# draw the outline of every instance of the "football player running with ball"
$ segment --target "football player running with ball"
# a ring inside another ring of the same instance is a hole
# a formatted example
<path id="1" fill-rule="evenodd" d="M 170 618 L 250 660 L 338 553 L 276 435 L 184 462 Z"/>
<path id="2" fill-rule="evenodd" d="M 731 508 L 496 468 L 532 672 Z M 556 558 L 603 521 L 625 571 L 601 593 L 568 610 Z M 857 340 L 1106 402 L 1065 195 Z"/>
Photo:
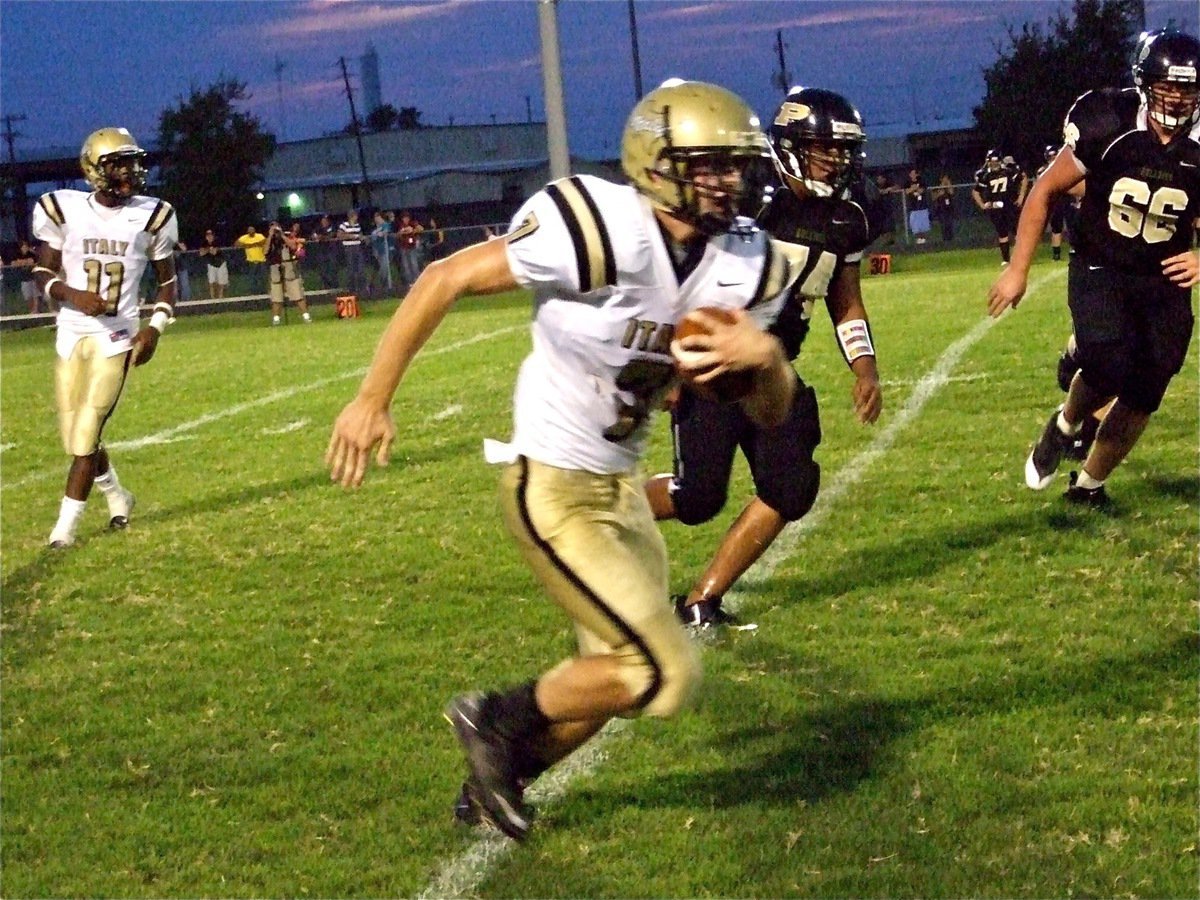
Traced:
<path id="1" fill-rule="evenodd" d="M 56 341 L 56 398 L 63 446 L 72 459 L 59 516 L 47 542 L 55 550 L 72 546 L 93 483 L 104 493 L 110 513 L 109 528 L 126 528 L 135 498 L 119 482 L 100 435 L 116 406 L 130 366 L 141 366 L 152 359 L 161 333 L 172 319 L 177 284 L 172 252 L 178 240 L 178 221 L 168 202 L 137 194 L 145 185 L 144 151 L 126 129 L 108 127 L 93 132 L 83 143 L 80 158 L 83 174 L 93 191 L 57 190 L 41 195 L 32 214 L 32 232 L 39 242 L 33 273 L 44 295 L 58 307 Z M 140 328 L 138 289 L 145 267 L 152 261 L 158 283 L 153 314 L 145 326 Z"/>
<path id="2" fill-rule="evenodd" d="M 1108 503 L 1104 482 L 1136 444 L 1184 360 L 1194 328 L 1190 288 L 1200 282 L 1200 259 L 1194 246 L 1200 200 L 1200 41 L 1180 31 L 1162 30 L 1143 36 L 1133 66 L 1135 89 L 1090 91 L 1078 98 L 1065 119 L 1063 148 L 1033 188 L 1020 218 L 1012 264 L 993 285 L 987 298 L 992 317 L 1019 303 L 1026 289 L 1029 268 L 1053 202 L 1087 178 L 1068 270 L 1068 292 L 1079 371 L 1072 377 L 1065 403 L 1050 416 L 1025 465 L 1026 485 L 1036 490 L 1046 489 L 1087 418 L 1114 399 L 1079 473 L 1072 473 L 1065 498 L 1092 507 Z"/>
<path id="3" fill-rule="evenodd" d="M 760 225 L 777 239 L 801 273 L 785 308 L 770 330 L 781 339 L 789 360 L 794 361 L 807 334 L 814 300 L 823 297 L 843 355 L 855 377 L 851 395 L 855 413 L 861 423 L 874 423 L 881 413 L 882 397 L 869 324 L 860 288 L 860 260 L 869 241 L 867 218 L 861 206 L 850 198 L 849 187 L 860 179 L 865 137 L 859 112 L 841 95 L 823 89 L 797 88 L 790 93 L 777 112 L 770 134 L 783 184 L 760 217 Z M 816 393 L 801 381 L 790 413 L 783 425 L 764 429 L 736 405 L 723 404 L 682 386 L 672 412 L 675 459 L 674 473 L 655 476 L 646 483 L 647 494 L 656 517 L 694 525 L 710 520 L 725 505 L 735 452 L 740 447 L 749 464 L 756 493 L 727 532 L 706 570 L 686 595 L 675 597 L 677 613 L 686 624 L 703 626 L 731 621 L 721 606 L 723 595 L 789 524 L 810 510 L 818 494 L 820 469 L 813 456 L 821 437 Z"/>
<path id="4" fill-rule="evenodd" d="M 466 822 L 484 817 L 516 840 L 526 836 L 532 816 L 523 791 L 531 780 L 584 743 L 614 716 L 672 716 L 687 702 L 701 676 L 698 654 L 668 602 L 666 548 L 643 492 L 639 464 L 647 440 L 649 416 L 674 381 L 676 364 L 700 381 L 734 370 L 754 370 L 754 388 L 740 403 L 752 419 L 767 426 L 786 419 L 797 384 L 779 341 L 760 328 L 777 315 L 793 270 L 762 233 L 733 233 L 746 194 L 744 170 L 769 160 L 770 149 L 757 118 L 743 100 L 715 85 L 674 80 L 647 94 L 633 109 L 622 135 L 622 164 L 629 186 L 581 175 L 552 182 L 524 203 L 505 234 L 429 264 L 395 313 L 356 396 L 336 419 L 326 458 L 333 479 L 350 488 L 361 484 L 371 456 L 386 464 L 396 434 L 388 406 L 411 362 L 459 297 L 528 288 L 533 298 L 532 347 L 516 379 L 512 443 L 487 445 L 490 461 L 503 463 L 499 493 L 506 526 L 548 595 L 574 622 L 578 653 L 514 689 L 462 694 L 445 711 L 465 751 L 469 774 L 455 815 Z M 678 342 L 699 354 L 677 364 L 672 345 L 674 323 L 704 305 L 737 310 L 732 322 Z"/>

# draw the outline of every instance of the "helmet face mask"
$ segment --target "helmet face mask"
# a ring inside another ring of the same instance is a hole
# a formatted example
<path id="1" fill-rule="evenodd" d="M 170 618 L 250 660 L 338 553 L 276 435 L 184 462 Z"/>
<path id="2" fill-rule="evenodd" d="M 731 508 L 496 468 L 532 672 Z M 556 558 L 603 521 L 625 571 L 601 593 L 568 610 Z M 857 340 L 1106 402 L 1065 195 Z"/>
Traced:
<path id="1" fill-rule="evenodd" d="M 123 201 L 141 191 L 145 186 L 147 171 L 144 165 L 146 153 L 126 129 L 110 127 L 100 129 L 89 135 L 81 148 L 80 163 L 85 178 L 95 191 L 116 200 Z"/>
<path id="2" fill-rule="evenodd" d="M 860 113 L 843 97 L 833 92 L 814 88 L 793 88 L 777 112 L 771 130 L 771 141 L 778 169 L 787 184 L 794 189 L 801 184 L 807 194 L 820 198 L 840 197 L 850 184 L 861 177 L 866 137 Z"/>
<path id="3" fill-rule="evenodd" d="M 740 98 L 723 88 L 700 82 L 669 81 L 640 100 L 629 117 L 622 139 L 622 166 L 632 185 L 658 208 L 709 235 L 731 230 L 740 216 L 755 216 L 763 202 L 757 186 L 760 179 L 754 172 L 770 159 L 770 149 L 756 116 Z"/>
<path id="4" fill-rule="evenodd" d="M 984 169 L 988 171 L 997 171 L 1003 167 L 1003 159 L 999 150 L 993 149 L 987 152 L 984 163 Z"/>
<path id="5" fill-rule="evenodd" d="M 1200 66 L 1200 41 L 1190 35 L 1172 30 L 1162 30 L 1142 35 L 1139 41 L 1132 70 L 1135 84 L 1150 117 L 1170 136 L 1186 131 L 1200 118 L 1200 82 L 1197 77 Z"/>

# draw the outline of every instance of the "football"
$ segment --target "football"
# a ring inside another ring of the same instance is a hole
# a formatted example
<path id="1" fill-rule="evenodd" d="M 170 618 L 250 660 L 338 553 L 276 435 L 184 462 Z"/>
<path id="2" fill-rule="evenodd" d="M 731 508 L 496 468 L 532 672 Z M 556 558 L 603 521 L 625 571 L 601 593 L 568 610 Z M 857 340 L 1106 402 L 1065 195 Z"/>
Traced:
<path id="1" fill-rule="evenodd" d="M 693 379 L 695 375 L 703 372 L 686 372 L 677 366 L 681 379 L 701 396 L 724 403 L 735 402 L 746 396 L 752 390 L 754 383 L 754 373 L 750 370 L 731 371 L 703 384 L 696 383 Z M 730 309 L 715 307 L 705 307 L 701 309 L 690 311 L 676 324 L 674 336 L 676 340 L 699 334 L 708 334 L 711 330 L 703 317 L 696 314 L 702 312 L 724 323 L 732 323 L 735 319 Z"/>

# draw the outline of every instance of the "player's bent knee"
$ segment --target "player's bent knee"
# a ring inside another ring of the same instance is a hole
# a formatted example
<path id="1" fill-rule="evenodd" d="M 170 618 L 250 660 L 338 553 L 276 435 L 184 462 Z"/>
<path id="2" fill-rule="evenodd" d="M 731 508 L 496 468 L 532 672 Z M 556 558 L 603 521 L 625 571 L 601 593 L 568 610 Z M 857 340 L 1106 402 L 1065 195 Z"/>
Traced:
<path id="1" fill-rule="evenodd" d="M 727 501 L 727 491 L 710 488 L 702 490 L 681 489 L 672 493 L 676 519 L 684 525 L 697 525 L 709 521 L 721 511 Z"/>
<path id="2" fill-rule="evenodd" d="M 760 492 L 760 499 L 774 510 L 787 522 L 794 522 L 806 515 L 814 504 L 819 491 L 820 479 L 820 465 L 810 459 L 796 465 L 790 474 L 789 483 L 784 486 L 784 490 Z"/>
<path id="3" fill-rule="evenodd" d="M 644 715 L 663 718 L 675 716 L 688 705 L 696 693 L 702 680 L 702 667 L 698 649 L 686 635 L 682 633 L 682 645 L 666 658 L 661 658 L 657 661 L 656 684 L 647 686 L 652 691 L 642 709 Z"/>

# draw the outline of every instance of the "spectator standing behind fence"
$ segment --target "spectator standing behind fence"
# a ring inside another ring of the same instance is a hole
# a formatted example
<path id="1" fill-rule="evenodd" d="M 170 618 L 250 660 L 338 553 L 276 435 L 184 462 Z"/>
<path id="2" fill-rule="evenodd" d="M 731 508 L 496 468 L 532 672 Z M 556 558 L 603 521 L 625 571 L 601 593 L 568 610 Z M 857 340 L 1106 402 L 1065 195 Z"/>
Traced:
<path id="1" fill-rule="evenodd" d="M 312 324 L 294 252 L 296 246 L 292 241 L 290 235 L 286 235 L 278 222 L 271 222 L 269 229 L 266 257 L 269 269 L 269 293 L 272 312 L 272 326 L 280 326 L 285 297 L 292 302 L 300 309 L 304 323 Z"/>
<path id="2" fill-rule="evenodd" d="M 209 299 L 222 299 L 229 282 L 228 267 L 223 248 L 220 246 L 212 229 L 206 229 L 203 242 L 198 251 L 199 256 L 205 261 L 207 268 L 207 278 Z"/>
<path id="3" fill-rule="evenodd" d="M 184 242 L 180 241 L 174 245 L 173 253 L 176 270 L 177 284 L 177 302 L 186 302 L 191 300 L 190 284 L 186 253 L 188 249 Z"/>
<path id="4" fill-rule="evenodd" d="M 446 255 L 445 232 L 440 227 L 436 219 L 431 217 L 425 233 L 425 253 L 427 261 L 434 261 L 442 258 Z"/>
<path id="5" fill-rule="evenodd" d="M 872 229 L 878 239 L 886 238 L 885 243 L 890 245 L 895 243 L 896 217 L 897 208 L 896 206 L 897 196 L 901 189 L 892 183 L 885 174 L 881 173 L 875 177 L 875 183 L 878 195 L 868 213 Z"/>
<path id="6" fill-rule="evenodd" d="M 918 170 L 910 169 L 904 192 L 907 198 L 909 231 L 913 235 L 916 244 L 921 245 L 925 244 L 930 228 L 930 217 L 928 193 Z"/>
<path id="7" fill-rule="evenodd" d="M 391 254 L 390 245 L 394 228 L 383 212 L 377 211 L 374 215 L 374 226 L 371 232 L 371 247 L 377 264 L 381 288 L 386 288 L 389 293 L 392 289 Z"/>
<path id="8" fill-rule="evenodd" d="M 347 269 L 349 290 L 354 294 L 366 297 L 369 286 L 365 269 L 365 261 L 362 231 L 357 210 L 352 209 L 347 212 L 347 219 L 339 225 L 337 231 Z"/>
<path id="9" fill-rule="evenodd" d="M 932 209 L 931 215 L 940 225 L 943 242 L 947 243 L 953 241 L 955 220 L 954 201 L 954 190 L 952 181 L 948 174 L 942 174 L 937 187 L 931 190 Z"/>
<path id="10" fill-rule="evenodd" d="M 244 250 L 246 261 L 252 268 L 266 263 L 265 252 L 267 236 L 257 232 L 255 226 L 250 225 L 244 234 L 238 237 L 235 244 Z"/>
<path id="11" fill-rule="evenodd" d="M 32 269 L 36 264 L 36 249 L 27 241 L 22 239 L 17 253 L 11 262 L 11 266 L 17 269 L 22 296 L 27 305 L 29 314 L 35 314 L 42 311 L 45 304 L 41 291 L 33 275 Z"/>
<path id="12" fill-rule="evenodd" d="M 414 284 L 421 271 L 420 246 L 421 235 L 424 230 L 420 223 L 413 219 L 408 211 L 401 212 L 396 232 L 396 240 L 400 254 L 401 273 L 408 289 Z"/>
<path id="13" fill-rule="evenodd" d="M 336 241 L 338 236 L 337 229 L 328 215 L 322 215 L 317 226 L 310 235 L 308 251 L 310 261 L 314 262 L 323 288 L 329 289 L 338 287 L 338 266 Z"/>

